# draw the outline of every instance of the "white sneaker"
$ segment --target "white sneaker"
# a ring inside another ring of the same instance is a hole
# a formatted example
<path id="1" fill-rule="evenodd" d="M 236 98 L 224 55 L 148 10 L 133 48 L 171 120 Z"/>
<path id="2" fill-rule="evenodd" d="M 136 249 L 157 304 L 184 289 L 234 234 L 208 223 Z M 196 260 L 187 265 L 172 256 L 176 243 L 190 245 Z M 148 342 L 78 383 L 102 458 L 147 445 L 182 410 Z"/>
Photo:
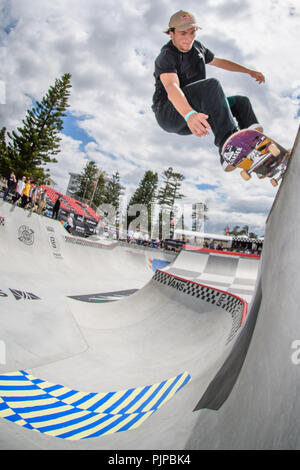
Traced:
<path id="1" fill-rule="evenodd" d="M 263 133 L 263 126 L 261 124 L 257 123 L 255 123 L 248 127 L 248 129 L 253 130 L 255 130 L 259 132 Z"/>

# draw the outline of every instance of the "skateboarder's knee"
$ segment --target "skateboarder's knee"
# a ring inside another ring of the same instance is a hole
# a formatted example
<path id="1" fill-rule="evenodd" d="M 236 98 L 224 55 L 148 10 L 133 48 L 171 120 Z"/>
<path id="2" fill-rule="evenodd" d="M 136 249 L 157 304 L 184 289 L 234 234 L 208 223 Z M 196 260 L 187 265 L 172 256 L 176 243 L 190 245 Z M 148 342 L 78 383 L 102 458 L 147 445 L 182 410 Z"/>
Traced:
<path id="1" fill-rule="evenodd" d="M 247 96 L 237 95 L 233 98 L 235 99 L 235 103 L 234 104 L 239 107 L 249 107 L 251 103 L 250 104 L 250 100 Z"/>
<path id="2" fill-rule="evenodd" d="M 225 95 L 220 82 L 214 78 L 207 78 L 209 79 L 200 80 L 191 84 L 190 84 L 183 88 L 185 94 L 190 103 L 196 110 L 200 110 L 211 109 L 212 106 L 218 108 L 219 104 L 225 99 Z"/>
<path id="3" fill-rule="evenodd" d="M 213 77 L 211 78 L 206 79 L 206 80 L 211 86 L 216 87 L 221 87 L 221 84 L 219 80 Z"/>
<path id="4" fill-rule="evenodd" d="M 222 86 L 219 80 L 213 77 L 204 80 L 206 86 L 209 91 L 215 93 L 219 91 L 223 92 Z"/>

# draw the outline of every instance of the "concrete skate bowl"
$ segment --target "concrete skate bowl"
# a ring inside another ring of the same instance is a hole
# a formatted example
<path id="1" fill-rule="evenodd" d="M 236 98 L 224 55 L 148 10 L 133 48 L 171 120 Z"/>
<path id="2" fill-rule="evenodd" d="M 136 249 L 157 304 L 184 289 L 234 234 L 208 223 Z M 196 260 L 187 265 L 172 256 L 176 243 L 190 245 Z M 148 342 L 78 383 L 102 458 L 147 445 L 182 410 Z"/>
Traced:
<path id="1" fill-rule="evenodd" d="M 238 296 L 162 270 L 152 271 L 156 261 L 165 262 L 174 261 L 174 256 L 153 251 L 141 250 L 115 244 L 105 246 L 96 242 L 70 237 L 59 223 L 21 210 L 1 201 L 1 215 L 0 332 L 0 449 L 183 449 L 198 417 L 195 407 L 229 354 L 238 337 L 247 312 L 247 302 Z"/>
<path id="2" fill-rule="evenodd" d="M 298 253 L 299 222 L 298 185 L 300 174 L 299 145 L 297 137 L 290 163 L 267 221 L 263 255 L 259 265 L 256 284 L 249 304 L 241 297 L 228 291 L 232 286 L 222 289 L 203 285 L 196 277 L 209 274 L 212 266 L 224 265 L 224 260 L 204 261 L 200 270 L 191 254 L 182 254 L 168 266 L 153 273 L 149 268 L 149 256 L 135 254 L 135 262 L 125 247 L 93 248 L 81 241 L 66 239 L 57 223 L 36 217 L 29 220 L 22 210 L 12 214 L 7 203 L 1 203 L 1 268 L 0 325 L 1 336 L 0 419 L 0 448 L 7 449 L 240 449 L 299 448 L 300 405 L 299 400 L 300 368 L 297 353 L 299 322 L 299 285 L 300 257 Z M 249 274 L 241 276 L 240 259 L 236 264 L 235 279 L 251 279 Z M 121 300 L 103 302 L 103 292 Z M 94 301 L 77 297 L 97 294 Z M 131 295 L 112 295 L 131 289 Z M 56 235 L 49 246 L 49 232 Z"/>

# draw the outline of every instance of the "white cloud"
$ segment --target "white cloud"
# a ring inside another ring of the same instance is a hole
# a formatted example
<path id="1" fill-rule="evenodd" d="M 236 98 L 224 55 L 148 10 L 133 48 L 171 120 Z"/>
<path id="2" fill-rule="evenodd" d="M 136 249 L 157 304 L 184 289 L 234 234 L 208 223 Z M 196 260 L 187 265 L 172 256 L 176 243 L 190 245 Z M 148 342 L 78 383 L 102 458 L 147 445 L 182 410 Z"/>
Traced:
<path id="1" fill-rule="evenodd" d="M 76 138 L 63 136 L 59 164 L 51 166 L 53 176 L 62 191 L 66 189 L 69 171 L 81 170 L 89 157 L 111 174 L 118 170 L 129 194 L 135 189 L 146 170 L 150 169 L 160 174 L 169 166 L 184 174 L 183 193 L 187 195 L 186 203 L 204 201 L 209 205 L 209 225 L 222 229 L 227 223 L 232 226 L 247 224 L 263 233 L 265 220 L 277 191 L 268 182 L 255 179 L 245 184 L 236 172 L 226 175 L 219 164 L 219 157 L 212 138 L 198 139 L 194 136 L 182 137 L 166 133 L 159 128 L 151 109 L 151 103 L 154 86 L 153 62 L 160 49 L 168 39 L 162 32 L 167 26 L 170 15 L 181 8 L 194 12 L 203 28 L 199 34 L 199 39 L 216 54 L 262 71 L 266 76 L 266 85 L 259 85 L 247 75 L 230 73 L 207 66 L 208 76 L 215 76 L 222 82 L 226 94 L 243 94 L 249 96 L 260 120 L 264 125 L 266 132 L 288 147 L 292 146 L 299 122 L 296 117 L 299 109 L 299 63 L 296 59 L 299 47 L 299 7 L 295 0 L 253 0 L 249 1 L 233 0 L 188 0 L 183 4 L 178 0 L 113 0 L 108 3 L 103 0 L 62 0 L 58 2 L 47 0 L 3 0 L 0 38 L 1 80 L 5 82 L 6 104 L 0 104 L 0 125 L 11 129 L 20 124 L 31 104 L 29 97 L 40 100 L 54 80 L 67 72 L 72 73 L 71 110 L 73 116 L 81 117 L 79 125 L 94 140 L 83 150 Z M 203 184 L 214 186 L 215 190 L 198 190 L 196 186 Z"/>
<path id="2" fill-rule="evenodd" d="M 58 161 L 58 164 L 52 163 L 47 166 L 51 172 L 51 176 L 57 185 L 57 189 L 62 191 L 66 191 L 66 182 L 69 178 L 69 172 L 81 173 L 82 169 L 86 164 L 88 160 L 85 159 L 85 154 L 80 150 L 80 146 L 81 142 L 69 137 L 62 134 L 60 139 L 62 139 L 60 144 L 61 152 L 55 157 Z"/>

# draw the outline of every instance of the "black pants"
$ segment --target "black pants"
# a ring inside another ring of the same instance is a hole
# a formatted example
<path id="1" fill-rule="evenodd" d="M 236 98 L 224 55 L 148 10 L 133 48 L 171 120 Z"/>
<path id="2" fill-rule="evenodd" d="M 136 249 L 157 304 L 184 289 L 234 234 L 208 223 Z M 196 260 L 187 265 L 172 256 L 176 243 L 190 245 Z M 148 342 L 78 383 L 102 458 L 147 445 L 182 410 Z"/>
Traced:
<path id="1" fill-rule="evenodd" d="M 207 120 L 210 125 L 215 138 L 215 145 L 221 150 L 226 139 L 233 133 L 239 129 L 246 128 L 258 122 L 249 99 L 245 96 L 236 96 L 226 97 L 219 81 L 214 78 L 209 78 L 192 83 L 186 86 L 182 89 L 191 107 L 197 111 L 209 115 Z M 166 102 L 156 108 L 155 115 L 158 123 L 165 131 L 182 135 L 192 134 L 184 118 L 180 115 L 168 99 Z"/>
<path id="2" fill-rule="evenodd" d="M 13 203 L 16 203 L 21 197 L 22 199 L 22 195 L 18 193 L 17 192 L 13 198 Z"/>
<path id="3" fill-rule="evenodd" d="M 56 220 L 58 219 L 59 209 L 53 209 L 52 214 L 52 218 L 56 219 Z"/>
<path id="4" fill-rule="evenodd" d="M 29 204 L 30 200 L 31 199 L 27 196 L 23 194 L 22 197 L 21 207 L 24 208 Z"/>

